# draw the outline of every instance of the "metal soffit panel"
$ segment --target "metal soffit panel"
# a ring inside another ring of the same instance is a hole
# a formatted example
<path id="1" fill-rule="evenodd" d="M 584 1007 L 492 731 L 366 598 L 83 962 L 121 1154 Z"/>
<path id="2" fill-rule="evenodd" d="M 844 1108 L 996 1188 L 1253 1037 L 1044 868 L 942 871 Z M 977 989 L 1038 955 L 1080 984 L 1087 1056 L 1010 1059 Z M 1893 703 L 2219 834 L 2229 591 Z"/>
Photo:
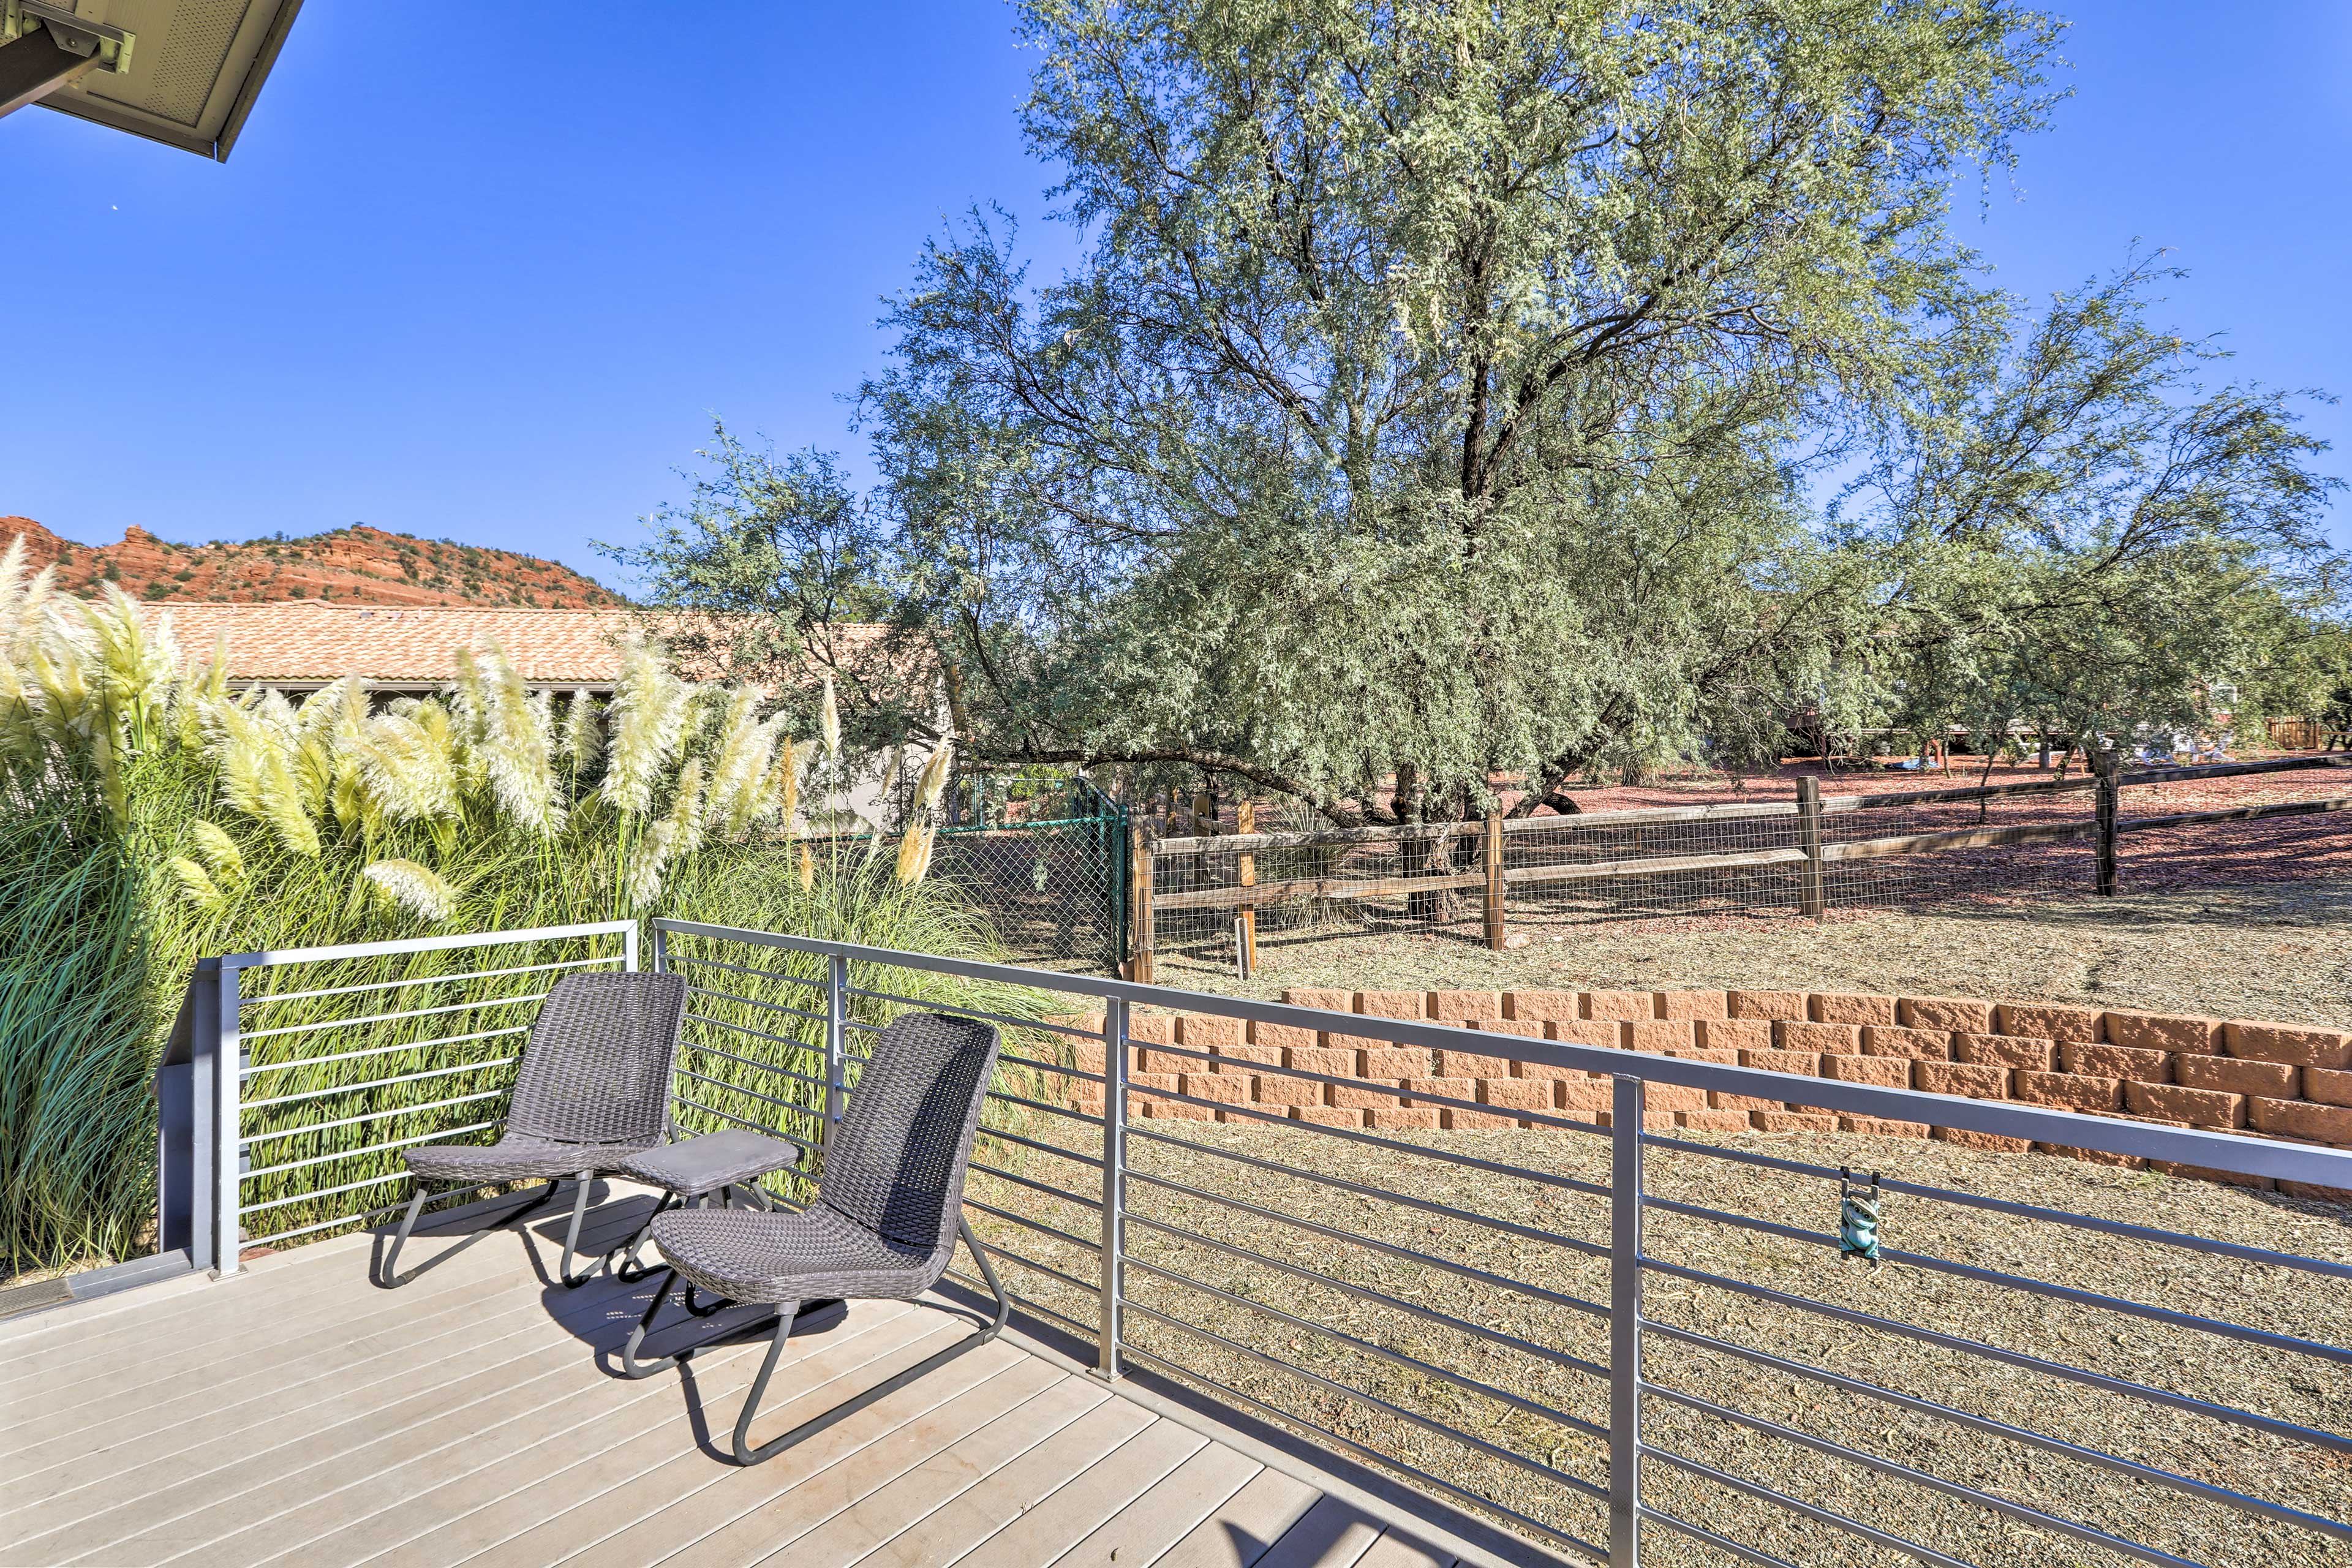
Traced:
<path id="1" fill-rule="evenodd" d="M 126 29 L 137 38 L 128 68 L 119 72 L 92 71 L 41 100 L 41 106 L 225 161 L 298 12 L 300 0 L 79 0 L 76 13 Z"/>

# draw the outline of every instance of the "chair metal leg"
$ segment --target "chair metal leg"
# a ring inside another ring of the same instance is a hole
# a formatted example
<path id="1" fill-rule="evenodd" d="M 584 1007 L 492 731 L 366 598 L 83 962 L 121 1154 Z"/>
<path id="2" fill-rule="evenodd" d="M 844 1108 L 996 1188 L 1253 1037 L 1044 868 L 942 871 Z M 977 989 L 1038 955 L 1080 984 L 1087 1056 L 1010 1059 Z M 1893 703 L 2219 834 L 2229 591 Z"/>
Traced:
<path id="1" fill-rule="evenodd" d="M 760 1372 L 751 1388 L 733 1433 L 733 1455 L 739 1466 L 757 1465 L 876 1403 L 961 1355 L 994 1339 L 1009 1320 L 1010 1305 L 992 1268 L 966 1221 L 960 1221 L 960 1232 L 997 1302 L 994 1317 L 987 1326 L 758 1447 L 750 1446 L 749 1432 L 802 1304 L 783 1303 Z"/>
<path id="2" fill-rule="evenodd" d="M 629 1337 L 619 1357 L 624 1375 L 633 1379 L 641 1379 L 681 1361 L 691 1352 L 689 1349 L 647 1362 L 639 1362 L 635 1354 L 678 1277 L 674 1269 L 669 1268 Z"/>
<path id="3" fill-rule="evenodd" d="M 638 1255 L 650 1232 L 654 1219 L 678 1202 L 675 1194 L 665 1193 L 645 1222 L 624 1247 L 612 1255 L 612 1275 L 622 1283 L 634 1284 L 648 1277 L 660 1266 L 639 1262 Z"/>
<path id="4" fill-rule="evenodd" d="M 374 1283 L 384 1289 L 397 1289 L 425 1270 L 431 1264 L 422 1265 L 404 1280 L 397 1275 L 397 1259 L 429 1195 L 423 1183 L 415 1183 L 410 1204 L 381 1264 Z M 499 1221 L 498 1228 L 516 1223 L 546 1205 L 555 1194 L 561 1180 L 551 1180 L 531 1200 Z M 471 1245 L 476 1235 L 459 1247 Z"/>
<path id="5" fill-rule="evenodd" d="M 593 1184 L 593 1171 L 579 1173 L 575 1199 L 565 1237 L 559 1278 L 566 1289 L 578 1289 L 603 1270 L 608 1258 L 601 1256 L 594 1265 L 575 1276 L 571 1270 L 587 1202 Z"/>

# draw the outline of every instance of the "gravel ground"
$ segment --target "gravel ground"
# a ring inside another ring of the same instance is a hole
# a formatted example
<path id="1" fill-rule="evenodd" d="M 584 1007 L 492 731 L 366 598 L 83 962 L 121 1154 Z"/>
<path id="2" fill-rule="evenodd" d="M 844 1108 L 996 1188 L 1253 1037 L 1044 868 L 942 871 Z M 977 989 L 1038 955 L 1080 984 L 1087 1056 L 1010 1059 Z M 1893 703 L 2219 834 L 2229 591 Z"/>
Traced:
<path id="1" fill-rule="evenodd" d="M 1160 954 L 1161 983 L 1212 992 L 1276 997 L 1285 986 L 1379 988 L 1787 988 L 2038 1000 L 2352 1027 L 2352 879 L 2228 884 L 2182 890 L 1911 913 L 1835 914 L 1826 924 L 1776 918 L 1590 925 L 1536 931 L 1530 946 L 1504 953 L 1486 951 L 1473 929 L 1348 933 L 1261 943 L 1259 970 L 1252 983 L 1238 982 L 1228 968 L 1174 953 Z"/>
<path id="2" fill-rule="evenodd" d="M 1840 1263 L 1832 1248 L 1654 1210 L 1646 1247 L 1661 1259 L 2337 1433 L 2352 1432 L 2352 1366 L 1912 1268 Z M 1650 1277 L 1645 1308 L 1654 1319 L 2328 1517 L 2352 1519 L 2352 1457 L 1671 1277 Z M 1231 1293 L 1228 1301 L 1132 1268 L 1130 1298 L 1591 1482 L 1603 1479 L 1603 1445 L 1553 1421 L 1240 1305 L 1273 1307 L 1591 1422 L 1606 1419 L 1605 1385 L 1592 1376 L 1134 1223 L 1129 1253 Z M 2352 1563 L 2352 1546 L 2024 1445 L 1654 1336 L 1644 1363 L 1652 1381 L 2219 1568 Z M 1885 1244 L 2339 1346 L 2352 1346 L 2352 1286 L 2342 1280 L 1901 1196 L 1888 1199 Z M 1691 1134 L 1691 1140 L 1834 1166 L 1860 1160 L 1908 1179 L 2352 1264 L 2352 1211 L 2050 1156 L 2003 1155 L 1908 1140 Z M 1780 1489 L 1975 1563 L 2110 1563 L 2132 1559 L 1654 1397 L 1644 1405 L 1649 1440 L 1722 1471 Z M 1593 1303 L 1607 1301 L 1607 1264 L 1584 1253 L 1137 1137 L 1130 1167 Z M 1607 1361 L 1604 1323 L 1588 1312 L 1135 1181 L 1131 1211 L 1597 1363 Z M 1136 1314 L 1134 1341 L 1202 1373 L 1589 1541 L 1602 1533 L 1600 1505 L 1525 1469 Z M 1157 1122 L 1145 1129 L 1410 1194 L 1571 1238 L 1605 1241 L 1605 1201 L 1557 1187 L 1281 1127 Z M 1800 1564 L 1893 1564 L 1903 1555 L 1653 1461 L 1644 1483 L 1651 1504 Z M 1652 1151 L 1652 1193 L 1834 1236 L 1836 1184 L 1678 1152 Z M 1605 1183 L 1607 1141 L 1559 1131 L 1399 1134 L 1417 1145 Z M 1086 1237 L 1095 1232 L 1093 1212 L 1034 1189 L 976 1174 L 972 1195 Z M 983 1235 L 1087 1279 L 1091 1254 L 993 1219 Z M 1091 1295 L 1014 1266 L 1008 1283 L 1084 1322 L 1095 1316 Z M 1093 1173 L 1001 1144 L 1045 1187 L 1090 1191 Z M 1659 1563 L 1714 1564 L 1733 1559 L 1654 1528 L 1644 1545 Z"/>

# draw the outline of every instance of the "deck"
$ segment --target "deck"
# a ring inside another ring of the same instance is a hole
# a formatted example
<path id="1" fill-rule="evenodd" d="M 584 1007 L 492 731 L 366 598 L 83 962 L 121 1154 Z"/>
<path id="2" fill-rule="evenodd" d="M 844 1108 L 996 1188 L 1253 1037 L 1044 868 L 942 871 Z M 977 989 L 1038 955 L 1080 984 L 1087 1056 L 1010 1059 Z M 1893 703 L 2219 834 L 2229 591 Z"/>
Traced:
<path id="1" fill-rule="evenodd" d="M 261 1564 L 406 1568 L 792 1564 L 815 1568 L 1454 1568 L 1450 1539 L 1339 1480 L 1149 1394 L 1103 1383 L 1013 1331 L 751 1470 L 720 1459 L 761 1347 L 735 1344 L 639 1383 L 614 1377 L 598 1363 L 626 1334 L 651 1288 L 599 1279 L 575 1291 L 550 1285 L 560 1221 L 478 1233 L 468 1245 L 420 1237 L 402 1263 L 442 1259 L 398 1292 L 369 1284 L 365 1236 L 257 1258 L 228 1282 L 185 1279 L 0 1324 L 0 1566 Z M 753 1439 L 782 1431 L 971 1331 L 970 1320 L 905 1303 L 860 1303 L 796 1336 Z M 625 1236 L 647 1200 L 622 1193 L 592 1214 L 585 1247 Z"/>

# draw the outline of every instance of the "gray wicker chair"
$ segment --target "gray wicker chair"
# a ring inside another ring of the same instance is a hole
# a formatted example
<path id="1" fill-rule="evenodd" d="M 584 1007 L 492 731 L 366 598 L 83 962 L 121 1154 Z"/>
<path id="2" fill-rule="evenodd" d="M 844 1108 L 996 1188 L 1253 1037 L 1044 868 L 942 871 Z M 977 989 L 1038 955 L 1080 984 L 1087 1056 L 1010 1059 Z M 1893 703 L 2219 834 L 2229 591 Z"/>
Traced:
<path id="1" fill-rule="evenodd" d="M 974 1019 L 910 1013 L 883 1029 L 828 1147 L 815 1199 L 796 1214 L 710 1207 L 664 1212 L 652 1222 L 651 1239 L 670 1268 L 619 1357 L 625 1375 L 642 1378 L 692 1353 L 692 1348 L 644 1363 L 635 1354 L 677 1281 L 733 1302 L 773 1306 L 776 1317 L 766 1355 L 733 1431 L 734 1458 L 747 1467 L 772 1457 L 995 1337 L 1011 1310 L 992 1266 L 961 1217 L 962 1194 L 977 1124 L 999 1050 L 997 1030 Z M 756 1449 L 749 1444 L 750 1429 L 798 1312 L 833 1300 L 917 1300 L 931 1288 L 946 1269 L 961 1235 L 995 1297 L 995 1318 L 982 1329 Z"/>
<path id="2" fill-rule="evenodd" d="M 434 1184 L 465 1189 L 546 1177 L 548 1185 L 505 1223 L 520 1219 L 546 1205 L 568 1177 L 577 1185 L 559 1275 L 566 1287 L 576 1288 L 596 1274 L 601 1264 L 574 1274 L 572 1264 L 593 1178 L 662 1143 L 669 1125 L 669 1105 L 687 991 L 684 976 L 664 973 L 573 972 L 557 982 L 542 1005 L 522 1053 L 501 1136 L 493 1144 L 430 1146 L 405 1151 L 415 1190 L 375 1281 L 388 1289 L 408 1282 L 396 1274 L 397 1259 Z"/>

